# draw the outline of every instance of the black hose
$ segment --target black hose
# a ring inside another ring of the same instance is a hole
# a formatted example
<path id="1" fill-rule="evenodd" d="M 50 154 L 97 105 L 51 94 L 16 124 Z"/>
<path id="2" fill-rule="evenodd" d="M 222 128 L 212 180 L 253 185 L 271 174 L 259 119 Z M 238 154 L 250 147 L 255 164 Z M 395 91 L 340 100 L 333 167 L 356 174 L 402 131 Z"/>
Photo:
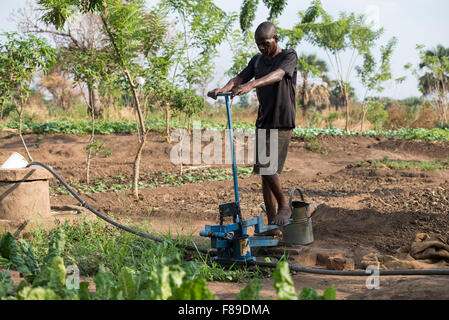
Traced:
<path id="1" fill-rule="evenodd" d="M 149 234 L 138 231 L 125 226 L 105 216 L 90 206 L 81 198 L 73 190 L 61 177 L 48 166 L 40 162 L 31 162 L 27 167 L 34 165 L 41 166 L 52 174 L 72 195 L 81 205 L 83 207 L 87 209 L 93 213 L 98 217 L 120 229 L 138 236 L 158 242 L 166 242 L 167 240 L 162 239 Z M 215 255 L 215 251 L 205 249 L 201 249 L 196 246 L 176 244 L 174 244 L 178 247 L 193 251 L 197 251 L 204 254 Z"/>
<path id="2" fill-rule="evenodd" d="M 127 232 L 134 234 L 138 236 L 158 242 L 164 242 L 168 241 L 149 234 L 138 231 L 125 226 L 105 216 L 90 206 L 72 190 L 72 188 L 50 167 L 40 162 L 31 162 L 27 167 L 34 165 L 41 166 L 52 174 L 75 198 L 82 206 L 90 211 L 103 220 Z M 342 276 L 369 276 L 370 274 L 364 271 L 345 271 L 311 268 L 288 265 L 291 271 L 316 274 Z M 449 269 L 428 269 L 424 270 L 379 270 L 379 276 L 401 276 L 424 275 L 449 275 Z M 175 244 L 178 247 L 188 250 L 195 251 L 212 256 L 216 256 L 216 250 L 201 249 L 196 246 Z M 276 268 L 278 264 L 256 261 L 247 263 L 250 265 L 255 265 L 263 267 Z"/>
<path id="3" fill-rule="evenodd" d="M 368 276 L 373 272 L 368 272 L 360 270 L 356 271 L 357 270 L 346 271 L 334 270 L 311 268 L 297 266 L 291 265 L 289 267 L 291 271 L 307 273 L 327 275 L 344 276 Z M 449 269 L 427 269 L 425 270 L 379 270 L 379 276 L 402 276 L 425 275 L 449 275 Z M 259 266 L 266 267 L 274 268 L 278 265 L 274 263 L 259 262 L 257 261 L 253 263 Z"/>

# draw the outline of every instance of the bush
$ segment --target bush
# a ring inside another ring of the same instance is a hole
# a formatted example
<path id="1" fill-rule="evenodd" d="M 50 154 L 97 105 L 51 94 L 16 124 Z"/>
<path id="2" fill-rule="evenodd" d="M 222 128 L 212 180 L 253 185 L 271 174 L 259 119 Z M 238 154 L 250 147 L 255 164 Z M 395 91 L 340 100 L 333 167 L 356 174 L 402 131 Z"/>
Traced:
<path id="1" fill-rule="evenodd" d="M 431 129 L 435 128 L 436 124 L 438 121 L 438 116 L 436 112 L 433 107 L 429 106 L 425 106 L 420 109 L 417 119 L 411 124 L 411 128 L 420 128 Z"/>
<path id="2" fill-rule="evenodd" d="M 385 110 L 385 106 L 382 104 L 378 102 L 370 102 L 367 109 L 367 117 L 368 121 L 369 121 L 375 125 L 376 130 L 379 130 L 383 125 L 388 116 L 388 112 Z"/>

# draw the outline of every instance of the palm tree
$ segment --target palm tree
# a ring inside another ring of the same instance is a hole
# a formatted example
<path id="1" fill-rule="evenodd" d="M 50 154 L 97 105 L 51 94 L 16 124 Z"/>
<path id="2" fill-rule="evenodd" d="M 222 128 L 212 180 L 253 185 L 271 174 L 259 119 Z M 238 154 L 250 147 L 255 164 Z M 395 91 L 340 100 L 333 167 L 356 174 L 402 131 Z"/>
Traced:
<path id="1" fill-rule="evenodd" d="M 434 72 L 428 72 L 419 78 L 419 83 L 421 92 L 425 95 L 430 95 L 438 87 L 448 86 L 449 80 L 449 76 L 447 73 L 448 70 L 444 70 L 444 64 L 446 64 L 446 68 L 449 61 L 449 48 L 445 48 L 443 45 L 439 45 L 433 50 L 429 50 L 425 51 L 425 54 L 419 66 L 420 69 L 423 70 L 427 68 Z M 432 61 L 437 67 L 441 67 L 441 70 L 433 70 L 436 68 L 432 65 Z M 425 59 L 429 57 L 429 60 Z"/>
<path id="2" fill-rule="evenodd" d="M 421 57 L 421 62 L 418 67 L 426 73 L 419 78 L 419 87 L 424 96 L 432 96 L 433 98 L 434 106 L 441 117 L 440 120 L 442 124 L 446 123 L 448 119 L 448 112 L 449 104 L 448 106 L 449 83 L 449 48 L 439 45 L 434 49 L 425 51 Z"/>
<path id="3" fill-rule="evenodd" d="M 328 85 L 329 88 L 331 88 L 330 93 L 330 103 L 338 109 L 345 106 L 345 103 L 346 99 L 345 94 L 340 85 L 339 81 L 335 80 L 332 80 Z M 348 103 L 352 101 L 352 100 L 356 98 L 355 91 L 355 89 L 349 84 L 351 83 L 346 83 L 346 91 L 348 102 Z"/>
<path id="4" fill-rule="evenodd" d="M 298 69 L 301 74 L 301 85 L 299 86 L 299 90 L 298 101 L 302 108 L 303 117 L 305 116 L 311 99 L 311 87 L 309 81 L 311 77 L 320 77 L 323 81 L 326 79 L 325 74 L 329 70 L 325 61 L 320 59 L 314 54 L 301 54 L 298 60 Z M 316 98 L 316 96 L 313 97 Z"/>
<path id="5" fill-rule="evenodd" d="M 308 91 L 309 102 L 314 104 L 316 106 L 324 106 L 329 107 L 330 105 L 330 91 L 328 87 L 314 83 L 313 83 Z"/>

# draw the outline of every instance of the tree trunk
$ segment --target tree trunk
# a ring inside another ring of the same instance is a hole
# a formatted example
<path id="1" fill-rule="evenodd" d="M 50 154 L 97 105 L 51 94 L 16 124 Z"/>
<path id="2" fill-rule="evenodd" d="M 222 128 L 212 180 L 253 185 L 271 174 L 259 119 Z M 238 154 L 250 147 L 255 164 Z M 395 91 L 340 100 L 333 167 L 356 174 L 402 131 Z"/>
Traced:
<path id="1" fill-rule="evenodd" d="M 166 130 L 166 138 L 168 143 L 172 142 L 171 141 L 170 130 L 170 123 L 169 125 L 170 117 L 170 106 L 167 102 L 165 105 L 165 112 Z"/>
<path id="2" fill-rule="evenodd" d="M 89 185 L 90 183 L 90 168 L 91 162 L 92 146 L 95 140 L 95 101 L 94 97 L 93 90 L 88 90 L 89 92 L 89 110 L 91 114 L 91 135 L 88 144 L 87 152 L 86 169 L 86 184 Z"/>
<path id="3" fill-rule="evenodd" d="M 192 131 L 191 124 L 192 120 L 192 116 L 191 115 L 187 116 L 189 117 L 188 120 L 188 131 L 191 136 L 193 132 Z"/>
<path id="4" fill-rule="evenodd" d="M 363 131 L 365 118 L 366 117 L 367 109 L 366 111 L 366 106 L 362 106 L 362 112 L 361 127 L 361 131 Z"/>
<path id="5" fill-rule="evenodd" d="M 304 119 L 306 117 L 308 102 L 309 102 L 308 95 L 307 91 L 308 81 L 307 77 L 303 76 L 302 78 L 303 80 L 303 84 L 301 89 L 302 105 L 302 113 Z"/>
<path id="6" fill-rule="evenodd" d="M 138 199 L 139 197 L 138 185 L 140 168 L 141 155 L 146 142 L 147 131 L 146 128 L 137 92 L 136 87 L 134 84 L 128 69 L 124 66 L 124 71 L 131 86 L 139 121 L 141 133 L 140 141 L 139 145 L 133 165 L 133 187 L 132 191 L 135 198 Z"/>
<path id="7" fill-rule="evenodd" d="M 142 135 L 136 155 L 133 166 L 133 189 L 132 191 L 135 198 L 137 199 L 139 198 L 138 189 L 138 184 L 140 167 L 141 155 L 146 142 L 146 136 L 147 132 L 136 88 L 132 78 L 119 49 L 112 33 L 106 20 L 104 16 L 101 16 L 101 19 L 104 26 L 108 35 L 108 37 L 112 44 L 115 52 L 118 58 L 120 59 L 123 70 L 132 90 L 134 100 L 137 111 Z M 106 12 L 107 15 L 107 9 Z"/>
<path id="8" fill-rule="evenodd" d="M 19 125 L 18 130 L 19 136 L 25 149 L 29 162 L 33 162 L 33 160 L 30 154 L 27 146 L 24 139 L 22 134 L 23 118 L 24 107 L 23 104 L 25 102 L 21 102 L 21 104 L 20 109 L 17 110 L 19 115 Z"/>
<path id="9" fill-rule="evenodd" d="M 344 82 L 342 85 L 342 88 L 344 96 L 344 103 L 346 111 L 346 120 L 345 129 L 348 133 L 349 131 L 349 98 L 347 90 L 346 85 Z"/>
<path id="10" fill-rule="evenodd" d="M 137 125 L 137 132 L 138 142 L 140 143 L 142 142 L 142 138 L 141 129 L 139 125 Z M 139 121 L 137 112 L 137 108 L 136 107 L 136 112 L 135 117 L 136 115 L 136 119 L 137 123 Z"/>
<path id="11" fill-rule="evenodd" d="M 98 96 L 99 96 L 98 91 L 94 86 L 90 85 L 88 85 L 88 89 L 89 101 L 90 105 L 88 107 L 88 112 L 90 113 L 93 106 L 93 108 L 94 116 L 97 118 L 102 116 L 104 110 L 104 106 L 101 102 Z"/>
<path id="12" fill-rule="evenodd" d="M 146 131 L 141 137 L 141 141 L 138 148 L 134 161 L 133 166 L 133 186 L 132 191 L 135 198 L 138 199 L 139 197 L 138 187 L 139 181 L 140 165 L 142 152 L 146 143 L 147 136 Z"/>

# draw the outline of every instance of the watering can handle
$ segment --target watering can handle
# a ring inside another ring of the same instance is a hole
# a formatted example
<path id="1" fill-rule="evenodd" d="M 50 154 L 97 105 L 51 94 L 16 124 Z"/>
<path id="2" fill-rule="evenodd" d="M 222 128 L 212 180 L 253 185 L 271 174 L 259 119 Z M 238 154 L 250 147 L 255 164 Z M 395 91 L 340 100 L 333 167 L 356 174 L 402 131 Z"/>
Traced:
<path id="1" fill-rule="evenodd" d="M 292 199 L 295 192 L 298 191 L 301 197 L 302 202 L 305 202 L 303 193 L 302 192 L 299 188 L 294 188 L 296 189 L 291 189 L 289 192 L 289 205 L 291 209 L 292 207 Z"/>
<path id="2" fill-rule="evenodd" d="M 310 216 L 309 219 L 311 219 L 317 210 L 317 206 L 315 202 L 313 202 L 309 204 L 312 205 L 314 208 L 314 210 Z"/>

